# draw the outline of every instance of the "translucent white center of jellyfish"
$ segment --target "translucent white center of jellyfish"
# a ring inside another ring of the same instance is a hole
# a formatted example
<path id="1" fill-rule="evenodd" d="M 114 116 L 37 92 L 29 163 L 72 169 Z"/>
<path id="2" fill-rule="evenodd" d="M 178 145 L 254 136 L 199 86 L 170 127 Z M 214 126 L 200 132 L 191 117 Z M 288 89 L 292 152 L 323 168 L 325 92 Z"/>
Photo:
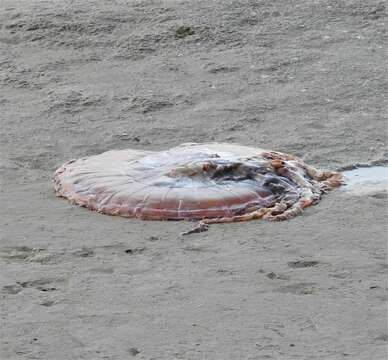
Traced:
<path id="1" fill-rule="evenodd" d="M 344 190 L 353 194 L 359 194 L 361 195 L 369 193 L 376 192 L 388 191 L 388 166 L 373 166 L 371 167 L 362 167 L 346 171 L 342 173 L 345 179 L 345 187 L 343 187 Z"/>

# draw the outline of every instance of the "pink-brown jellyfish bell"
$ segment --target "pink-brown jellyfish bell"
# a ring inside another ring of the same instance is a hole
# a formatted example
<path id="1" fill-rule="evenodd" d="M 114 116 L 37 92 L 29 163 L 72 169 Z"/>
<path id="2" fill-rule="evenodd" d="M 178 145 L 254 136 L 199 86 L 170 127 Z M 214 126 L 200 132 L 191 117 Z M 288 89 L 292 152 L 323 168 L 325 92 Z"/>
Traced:
<path id="1" fill-rule="evenodd" d="M 231 144 L 217 143 L 202 144 L 191 143 L 178 146 L 166 151 L 113 150 L 97 155 L 67 162 L 56 171 L 54 177 L 55 191 L 57 195 L 68 199 L 73 203 L 106 214 L 148 220 L 200 220 L 202 224 L 242 221 L 261 218 L 272 220 L 285 220 L 299 214 L 305 207 L 318 202 L 325 191 L 341 185 L 342 175 L 336 172 L 318 170 L 292 155 L 250 147 Z"/>

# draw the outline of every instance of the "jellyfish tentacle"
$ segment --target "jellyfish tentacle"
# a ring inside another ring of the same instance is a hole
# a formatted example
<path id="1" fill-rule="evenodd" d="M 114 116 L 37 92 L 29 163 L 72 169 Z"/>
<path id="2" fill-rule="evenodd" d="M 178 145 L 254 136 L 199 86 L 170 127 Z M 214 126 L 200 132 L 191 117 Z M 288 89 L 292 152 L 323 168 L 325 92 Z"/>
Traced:
<path id="1" fill-rule="evenodd" d="M 300 197 L 298 201 L 292 204 L 288 204 L 283 202 L 278 203 L 274 208 L 273 211 L 269 212 L 264 218 L 270 221 L 279 221 L 286 220 L 290 219 L 303 212 L 303 209 L 313 204 L 315 196 L 312 190 L 308 188 L 304 188 L 301 192 Z"/>
<path id="2" fill-rule="evenodd" d="M 327 171 L 318 169 L 314 167 L 303 162 L 303 166 L 308 176 L 315 180 L 319 181 L 323 186 L 324 190 L 327 190 L 341 186 L 343 183 L 343 177 L 341 173 L 333 171 Z"/>
<path id="3" fill-rule="evenodd" d="M 236 215 L 232 217 L 210 218 L 203 219 L 200 221 L 208 225 L 212 224 L 227 223 L 235 222 L 239 222 L 253 220 L 262 218 L 265 214 L 271 210 L 271 208 L 261 208 L 261 209 L 248 213 L 241 215 Z"/>

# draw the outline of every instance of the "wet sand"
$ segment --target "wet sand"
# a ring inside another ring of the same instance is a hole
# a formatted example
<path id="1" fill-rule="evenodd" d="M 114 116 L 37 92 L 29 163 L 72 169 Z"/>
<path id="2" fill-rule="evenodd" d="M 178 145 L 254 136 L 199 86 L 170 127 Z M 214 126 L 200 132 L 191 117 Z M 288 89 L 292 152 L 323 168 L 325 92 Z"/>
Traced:
<path id="1" fill-rule="evenodd" d="M 170 1 L 71 1 L 3 0 L 0 4 L 1 233 L 0 250 L 0 359 L 144 359 L 148 360 L 305 359 L 386 359 L 388 342 L 386 308 L 388 296 L 386 248 L 387 232 L 387 193 L 381 189 L 361 194 L 337 190 L 293 220 L 277 223 L 259 221 L 211 226 L 208 232 L 181 237 L 180 233 L 192 227 L 189 222 L 146 222 L 96 214 L 54 197 L 51 174 L 65 161 L 114 149 L 166 149 L 184 142 L 230 142 L 293 153 L 315 166 L 332 170 L 388 158 L 387 127 L 386 7 L 379 1 Z"/>

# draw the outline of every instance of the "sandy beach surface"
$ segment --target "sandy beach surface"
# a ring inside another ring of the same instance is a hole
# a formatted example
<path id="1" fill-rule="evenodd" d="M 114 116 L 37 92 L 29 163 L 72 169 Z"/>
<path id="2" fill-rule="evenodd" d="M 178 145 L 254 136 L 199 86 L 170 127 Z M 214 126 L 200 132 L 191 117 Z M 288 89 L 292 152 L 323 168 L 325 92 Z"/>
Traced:
<path id="1" fill-rule="evenodd" d="M 0 4 L 0 65 L 1 175 L 0 306 L 0 360 L 142 359 L 147 360 L 259 360 L 263 359 L 328 360 L 346 359 L 379 360 L 387 358 L 387 313 L 388 285 L 386 281 L 387 193 L 381 190 L 360 194 L 337 190 L 293 220 L 277 223 L 258 221 L 211 226 L 208 232 L 181 237 L 180 233 L 192 227 L 188 222 L 148 222 L 101 215 L 70 204 L 53 194 L 52 173 L 65 161 L 114 149 L 128 148 L 161 150 L 186 142 L 229 142 L 295 153 L 314 166 L 332 169 L 387 158 L 387 25 L 387 11 L 384 1 L 364 0 L 264 0 L 172 1 L 76 0 L 72 1 L 2 0 Z"/>

